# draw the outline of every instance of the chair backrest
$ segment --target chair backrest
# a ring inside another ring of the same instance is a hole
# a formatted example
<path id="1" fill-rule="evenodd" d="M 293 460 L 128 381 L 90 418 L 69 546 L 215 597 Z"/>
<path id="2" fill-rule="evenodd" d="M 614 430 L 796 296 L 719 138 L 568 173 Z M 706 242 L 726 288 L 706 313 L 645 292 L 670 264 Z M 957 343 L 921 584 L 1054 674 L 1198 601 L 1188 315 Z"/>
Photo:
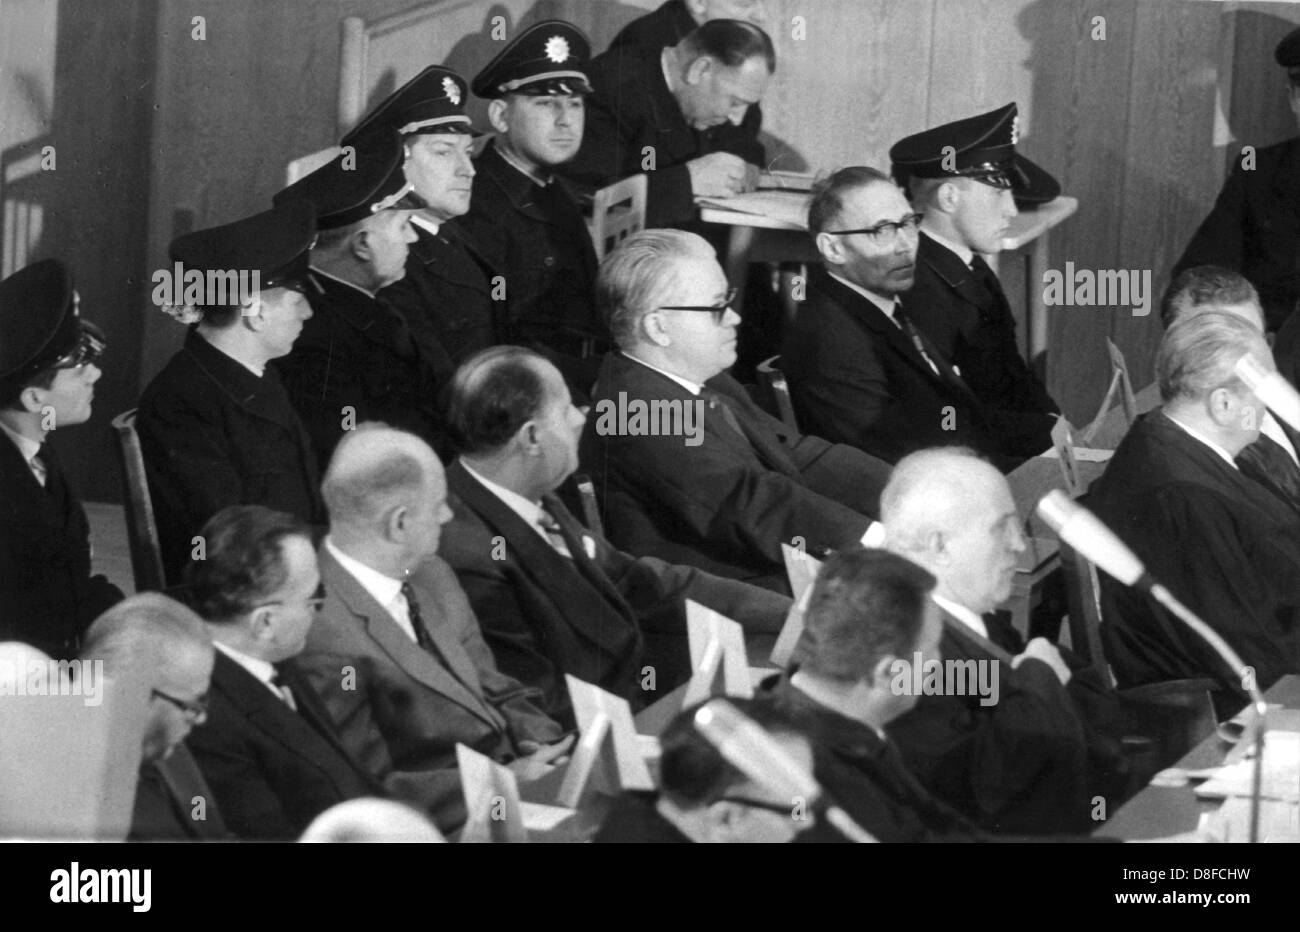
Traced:
<path id="1" fill-rule="evenodd" d="M 798 431 L 798 425 L 787 380 L 779 368 L 780 356 L 776 355 L 759 363 L 756 368 L 756 377 L 759 388 L 760 402 L 769 412 L 779 417 L 791 430 Z"/>
<path id="2" fill-rule="evenodd" d="M 580 473 L 574 475 L 573 480 L 577 488 L 581 502 L 584 522 L 588 529 L 600 537 L 605 536 L 598 502 L 593 482 L 588 475 Z"/>
<path id="3" fill-rule="evenodd" d="M 113 419 L 112 424 L 117 436 L 125 484 L 125 514 L 135 586 L 137 592 L 162 590 L 165 586 L 161 548 L 148 488 L 143 455 L 135 426 L 136 409 L 132 408 Z"/>
<path id="4" fill-rule="evenodd" d="M 1065 577 L 1071 647 L 1073 651 L 1108 678 L 1107 666 L 1102 647 L 1100 632 L 1102 618 L 1100 584 L 1097 567 L 1062 540 L 1059 549 L 1062 571 Z"/>
<path id="5" fill-rule="evenodd" d="M 621 180 L 596 191 L 593 198 L 592 218 L 589 227 L 597 260 L 601 259 L 629 235 L 645 228 L 647 189 L 647 176 L 642 173 Z"/>

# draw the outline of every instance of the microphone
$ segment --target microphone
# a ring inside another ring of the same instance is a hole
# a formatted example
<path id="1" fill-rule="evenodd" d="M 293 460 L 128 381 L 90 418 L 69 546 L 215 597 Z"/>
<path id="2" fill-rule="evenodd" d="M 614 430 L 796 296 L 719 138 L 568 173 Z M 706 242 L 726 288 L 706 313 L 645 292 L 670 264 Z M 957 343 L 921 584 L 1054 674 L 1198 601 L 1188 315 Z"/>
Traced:
<path id="1" fill-rule="evenodd" d="M 1255 681 L 1254 673 L 1218 633 L 1178 600 L 1168 589 L 1149 575 L 1140 559 L 1098 518 L 1059 489 L 1054 489 L 1040 500 L 1037 507 L 1038 514 L 1066 543 L 1083 557 L 1122 583 L 1148 593 L 1208 643 L 1239 679 L 1256 709 L 1256 755 L 1251 806 L 1251 842 L 1258 840 L 1259 796 L 1267 704 Z"/>
<path id="2" fill-rule="evenodd" d="M 1275 416 L 1293 429 L 1300 431 L 1300 393 L 1276 370 L 1268 370 L 1252 355 L 1248 353 L 1240 358 L 1234 367 L 1234 372 L 1259 399 L 1272 411 Z"/>
<path id="3" fill-rule="evenodd" d="M 694 726 L 725 759 L 753 782 L 765 788 L 775 796 L 806 800 L 809 807 L 822 808 L 828 821 L 847 838 L 856 843 L 873 843 L 877 840 L 853 821 L 844 811 L 831 802 L 820 785 L 770 734 L 724 699 L 714 699 L 706 703 L 694 714 Z"/>

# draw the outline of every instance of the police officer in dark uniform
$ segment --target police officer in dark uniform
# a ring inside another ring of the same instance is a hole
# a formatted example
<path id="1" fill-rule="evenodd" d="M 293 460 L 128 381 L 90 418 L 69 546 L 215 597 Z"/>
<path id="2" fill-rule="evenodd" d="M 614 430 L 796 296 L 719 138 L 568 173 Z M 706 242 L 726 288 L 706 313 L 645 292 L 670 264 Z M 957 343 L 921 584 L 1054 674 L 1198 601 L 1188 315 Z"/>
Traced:
<path id="1" fill-rule="evenodd" d="M 405 278 L 382 290 L 381 301 L 405 317 L 414 338 L 428 354 L 445 354 L 456 364 L 485 347 L 502 342 L 499 320 L 504 311 L 503 282 L 487 260 L 470 245 L 455 219 L 469 211 L 475 170 L 469 154 L 474 134 L 464 107 L 468 92 L 465 80 L 448 69 L 432 65 L 389 96 L 342 139 L 343 146 L 353 146 L 372 133 L 399 131 L 406 146 L 405 174 L 427 206 L 412 217 L 417 239 L 411 246 Z"/>
<path id="2" fill-rule="evenodd" d="M 168 581 L 175 584 L 195 549 L 194 535 L 218 511 L 233 504 L 256 504 L 292 514 L 304 521 L 322 526 L 327 522 L 318 491 L 319 471 L 307 434 L 276 371 L 266 364 L 288 353 L 312 310 L 305 294 L 309 250 L 316 238 L 315 212 L 309 203 L 290 202 L 249 218 L 182 236 L 171 243 L 172 274 L 237 271 L 255 279 L 260 289 L 240 295 L 206 295 L 203 305 L 163 308 L 185 322 L 193 321 L 182 348 L 143 392 L 136 419 Z"/>
<path id="3" fill-rule="evenodd" d="M 428 346 L 417 341 L 404 316 L 376 297 L 382 288 L 402 278 L 408 266 L 408 248 L 416 238 L 409 219 L 424 204 L 403 174 L 404 145 L 394 130 L 369 136 L 328 163 L 275 195 L 277 205 L 299 200 L 312 204 L 317 216 L 318 240 L 311 252 L 308 297 L 314 312 L 288 355 L 274 362 L 310 435 L 318 462 L 324 467 L 343 432 L 366 420 L 380 420 L 418 433 L 437 448 L 448 449 L 437 399 L 438 387 L 449 379 L 454 367 L 445 352 L 431 357 Z"/>
<path id="4" fill-rule="evenodd" d="M 477 160 L 471 211 L 459 220 L 470 239 L 496 269 L 506 269 L 506 342 L 534 347 L 549 356 L 585 397 L 595 379 L 596 367 L 581 360 L 607 348 L 608 331 L 594 307 L 595 255 L 582 211 L 567 185 L 552 170 L 575 155 L 582 141 L 586 96 L 590 91 L 583 69 L 589 57 L 589 44 L 582 31 L 563 21 L 544 21 L 522 32 L 473 79 L 472 90 L 477 96 L 490 100 L 488 116 L 496 133 Z"/>
<path id="5" fill-rule="evenodd" d="M 1047 449 L 1059 408 L 1019 352 L 1014 317 L 1000 282 L 983 256 L 998 253 L 1010 222 L 1018 213 L 1017 204 L 1041 204 L 1059 195 L 1060 185 L 1046 172 L 1015 151 L 1018 121 L 1015 102 L 996 110 L 933 128 L 900 140 L 890 149 L 893 176 L 909 193 L 915 210 L 922 215 L 914 283 L 906 298 L 911 320 L 937 347 L 994 417 L 1004 438 L 1019 438 L 1015 446 L 1026 451 Z"/>
<path id="6" fill-rule="evenodd" d="M 89 526 L 83 507 L 68 484 L 48 438 L 51 431 L 85 422 L 91 416 L 94 385 L 102 373 L 96 364 L 106 345 L 102 332 L 79 316 L 79 301 L 68 269 L 56 259 L 33 263 L 0 283 L 0 640 L 24 641 L 57 658 L 74 658 L 83 632 L 97 616 L 122 598 L 122 593 L 102 576 L 92 576 Z"/>
<path id="7" fill-rule="evenodd" d="M 1248 165 L 1239 157 L 1211 212 L 1202 223 L 1173 270 L 1174 275 L 1194 266 L 1218 265 L 1240 272 L 1256 286 L 1265 312 L 1268 331 L 1276 331 L 1289 319 L 1295 319 L 1292 313 L 1300 299 L 1300 136 L 1255 151 L 1253 165 Z M 1300 28 L 1289 33 L 1275 49 L 1275 61 L 1288 71 L 1288 101 L 1293 112 L 1300 118 Z"/>

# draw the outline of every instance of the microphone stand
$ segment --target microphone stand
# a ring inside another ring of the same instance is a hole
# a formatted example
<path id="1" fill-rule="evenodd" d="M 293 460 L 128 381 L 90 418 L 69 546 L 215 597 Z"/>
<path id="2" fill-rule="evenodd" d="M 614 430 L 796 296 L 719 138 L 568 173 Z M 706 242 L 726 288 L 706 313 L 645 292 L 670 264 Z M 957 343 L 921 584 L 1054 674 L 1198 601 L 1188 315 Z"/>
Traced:
<path id="1" fill-rule="evenodd" d="M 1256 713 L 1254 725 L 1255 760 L 1253 769 L 1250 811 L 1250 843 L 1258 842 L 1262 788 L 1262 769 L 1268 706 L 1255 681 L 1254 671 L 1249 669 L 1235 652 L 1218 633 L 1179 601 L 1166 587 L 1145 575 L 1136 585 L 1147 589 L 1158 602 L 1178 617 L 1204 639 L 1240 678 L 1243 686 L 1249 694 Z"/>

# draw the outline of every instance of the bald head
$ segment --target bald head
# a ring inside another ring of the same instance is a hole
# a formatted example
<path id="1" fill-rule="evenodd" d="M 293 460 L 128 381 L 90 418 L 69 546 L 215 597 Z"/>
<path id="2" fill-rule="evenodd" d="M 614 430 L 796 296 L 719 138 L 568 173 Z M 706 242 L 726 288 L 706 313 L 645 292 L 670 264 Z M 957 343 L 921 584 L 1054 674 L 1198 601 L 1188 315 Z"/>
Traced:
<path id="1" fill-rule="evenodd" d="M 885 527 L 888 549 L 907 557 L 930 571 L 938 579 L 937 594 L 980 614 L 992 610 L 1009 596 L 1019 555 L 1025 548 L 1019 520 L 1009 486 L 1000 472 L 973 452 L 959 447 L 920 451 L 899 460 L 881 497 L 881 520 Z"/>
<path id="2" fill-rule="evenodd" d="M 437 552 L 441 525 L 452 517 L 446 503 L 446 482 L 442 465 L 430 446 L 414 434 L 369 421 L 346 433 L 336 448 L 322 482 L 322 495 L 330 516 L 330 539 L 352 556 L 379 571 L 399 578 Z"/>

